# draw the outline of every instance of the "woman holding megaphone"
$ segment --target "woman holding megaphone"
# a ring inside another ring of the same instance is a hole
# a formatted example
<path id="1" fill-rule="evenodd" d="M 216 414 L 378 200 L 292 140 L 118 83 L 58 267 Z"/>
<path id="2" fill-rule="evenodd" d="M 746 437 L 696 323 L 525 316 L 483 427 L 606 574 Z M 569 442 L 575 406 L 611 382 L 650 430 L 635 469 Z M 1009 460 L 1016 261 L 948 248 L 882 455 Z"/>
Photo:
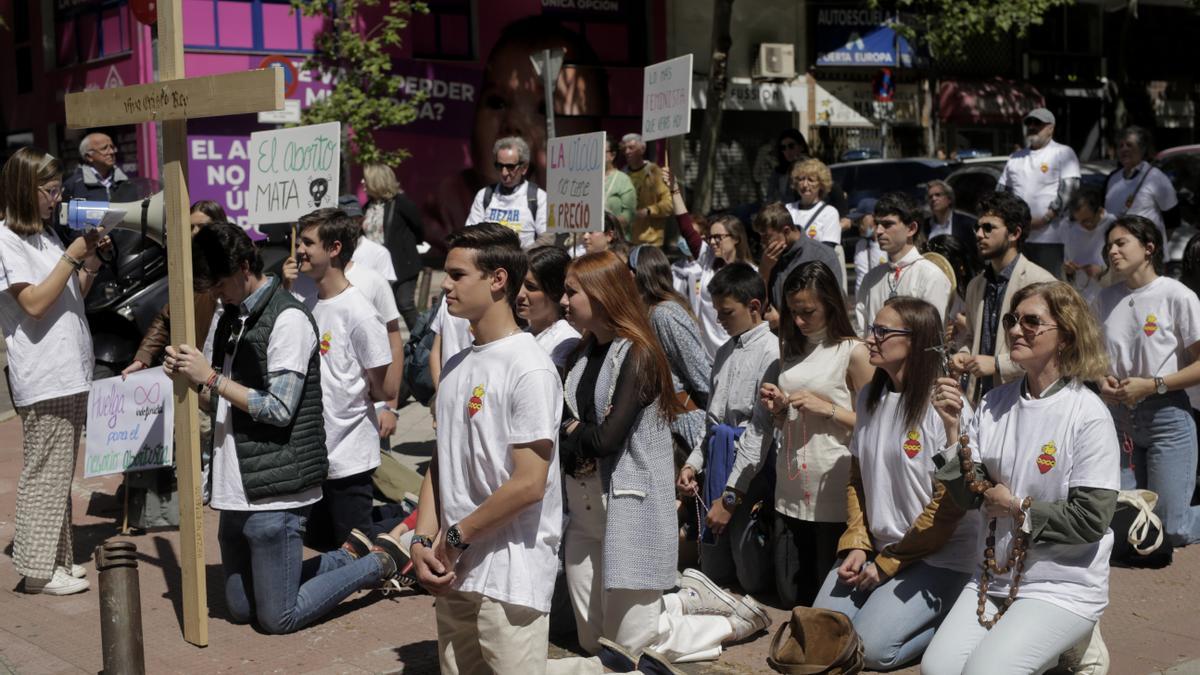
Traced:
<path id="1" fill-rule="evenodd" d="M 18 486 L 13 561 L 28 593 L 67 595 L 88 589 L 84 568 L 73 563 L 71 530 L 71 486 L 94 365 L 92 343 L 85 315 L 84 299 L 100 266 L 98 249 L 109 244 L 100 230 L 91 230 L 64 247 L 51 224 L 62 193 L 62 167 L 56 158 L 27 146 L 14 153 L 0 172 L 0 319 L 8 354 L 8 377 L 12 400 L 22 420 L 24 463 Z"/>

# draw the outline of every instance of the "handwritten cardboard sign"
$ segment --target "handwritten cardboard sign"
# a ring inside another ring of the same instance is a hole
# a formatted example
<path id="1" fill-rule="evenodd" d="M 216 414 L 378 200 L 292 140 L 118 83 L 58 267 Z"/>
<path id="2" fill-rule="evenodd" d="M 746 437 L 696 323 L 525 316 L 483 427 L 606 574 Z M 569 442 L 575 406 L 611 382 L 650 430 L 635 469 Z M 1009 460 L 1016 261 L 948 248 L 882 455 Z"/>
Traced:
<path id="1" fill-rule="evenodd" d="M 689 54 L 666 61 L 648 66 L 644 70 L 642 138 L 645 142 L 674 136 L 685 135 L 690 132 L 692 85 L 692 55 Z"/>
<path id="2" fill-rule="evenodd" d="M 89 394 L 85 451 L 85 478 L 173 464 L 174 414 L 171 381 L 159 367 L 136 372 L 123 379 L 119 376 L 95 381 Z"/>
<path id="3" fill-rule="evenodd" d="M 547 140 L 547 200 L 548 204 L 547 225 L 548 230 L 572 233 L 603 231 L 604 215 L 605 132 L 594 132 L 585 134 L 559 137 Z"/>
<path id="4" fill-rule="evenodd" d="M 335 207 L 340 193 L 340 122 L 329 123 L 253 133 L 250 138 L 249 154 L 250 166 L 250 189 L 248 195 L 249 223 L 253 225 L 294 222 L 302 216 L 320 208 Z"/>

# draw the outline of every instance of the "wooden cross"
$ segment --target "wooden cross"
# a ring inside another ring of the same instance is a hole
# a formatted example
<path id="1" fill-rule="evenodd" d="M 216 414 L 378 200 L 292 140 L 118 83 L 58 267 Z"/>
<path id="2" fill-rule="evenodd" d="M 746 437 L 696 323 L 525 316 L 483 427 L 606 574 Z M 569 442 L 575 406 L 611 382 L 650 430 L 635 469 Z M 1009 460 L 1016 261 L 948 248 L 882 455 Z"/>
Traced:
<path id="1" fill-rule="evenodd" d="M 157 7 L 159 82 L 155 83 L 66 95 L 67 126 L 74 129 L 162 121 L 164 186 L 167 227 L 167 250 L 172 344 L 195 344 L 195 335 L 188 194 L 186 176 L 186 119 L 220 116 L 284 109 L 284 86 L 282 69 L 272 68 L 184 80 L 184 65 L 181 0 L 159 0 Z M 208 645 L 208 632 L 200 469 L 197 393 L 180 379 L 174 383 L 176 459 L 179 489 L 181 564 L 182 568 L 184 639 L 198 646 Z"/>

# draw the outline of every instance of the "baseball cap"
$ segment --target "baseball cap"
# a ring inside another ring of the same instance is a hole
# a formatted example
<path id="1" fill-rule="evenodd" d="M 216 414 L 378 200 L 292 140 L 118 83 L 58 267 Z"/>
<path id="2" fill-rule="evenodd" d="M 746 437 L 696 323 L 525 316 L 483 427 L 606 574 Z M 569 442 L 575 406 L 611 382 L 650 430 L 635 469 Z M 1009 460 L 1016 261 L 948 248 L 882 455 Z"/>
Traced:
<path id="1" fill-rule="evenodd" d="M 362 217 L 364 213 L 357 197 L 351 194 L 345 194 L 338 197 L 338 208 L 352 218 Z"/>
<path id="2" fill-rule="evenodd" d="M 1038 108 L 1031 111 L 1024 116 L 1023 121 L 1036 120 L 1048 125 L 1052 125 L 1055 124 L 1055 118 L 1052 112 L 1045 108 Z"/>
<path id="3" fill-rule="evenodd" d="M 865 215 L 873 215 L 877 201 L 875 198 L 867 198 L 861 199 L 858 205 L 851 209 L 848 216 L 852 221 L 859 221 Z"/>

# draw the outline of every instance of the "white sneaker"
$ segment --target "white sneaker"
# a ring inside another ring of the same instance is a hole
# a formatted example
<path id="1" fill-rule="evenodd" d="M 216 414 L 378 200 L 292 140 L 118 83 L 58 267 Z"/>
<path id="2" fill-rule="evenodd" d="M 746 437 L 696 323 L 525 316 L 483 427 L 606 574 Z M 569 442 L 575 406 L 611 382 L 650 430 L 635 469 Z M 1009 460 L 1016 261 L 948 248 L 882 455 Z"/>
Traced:
<path id="1" fill-rule="evenodd" d="M 734 613 L 728 618 L 733 627 L 733 634 L 729 641 L 740 641 L 768 628 L 771 623 L 770 617 L 759 604 L 747 595 L 740 598 Z"/>
<path id="2" fill-rule="evenodd" d="M 734 596 L 723 590 L 699 570 L 688 568 L 681 575 L 679 583 L 681 589 L 679 594 L 681 599 L 684 615 L 716 615 L 728 617 L 733 615 L 738 607 L 738 603 Z"/>
<path id="3" fill-rule="evenodd" d="M 55 569 L 62 571 L 72 577 L 78 579 L 85 578 L 87 573 L 85 568 L 77 564 L 73 564 L 68 568 L 64 566 L 59 566 Z"/>
<path id="4" fill-rule="evenodd" d="M 25 589 L 27 593 L 36 594 L 40 593 L 59 596 L 68 595 L 85 591 L 89 589 L 90 585 L 86 579 L 75 578 L 63 569 L 59 568 L 55 570 L 53 577 L 49 581 L 25 578 Z"/>

